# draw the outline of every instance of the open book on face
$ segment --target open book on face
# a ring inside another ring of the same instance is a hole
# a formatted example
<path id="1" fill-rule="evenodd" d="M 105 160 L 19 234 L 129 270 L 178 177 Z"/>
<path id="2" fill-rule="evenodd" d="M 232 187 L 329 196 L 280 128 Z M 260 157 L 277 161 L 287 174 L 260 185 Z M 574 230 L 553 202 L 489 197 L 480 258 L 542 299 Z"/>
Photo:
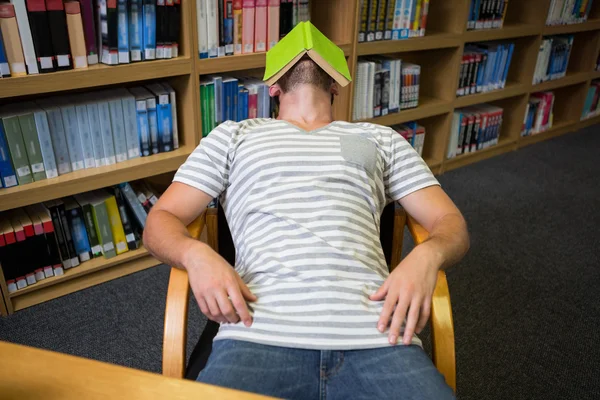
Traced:
<path id="1" fill-rule="evenodd" d="M 340 86 L 345 87 L 351 82 L 351 77 L 343 50 L 333 43 L 324 35 L 310 22 L 301 22 L 280 41 L 280 42 L 267 52 L 265 73 L 264 79 L 268 85 L 272 85 L 301 59 L 306 54 L 332 77 Z"/>

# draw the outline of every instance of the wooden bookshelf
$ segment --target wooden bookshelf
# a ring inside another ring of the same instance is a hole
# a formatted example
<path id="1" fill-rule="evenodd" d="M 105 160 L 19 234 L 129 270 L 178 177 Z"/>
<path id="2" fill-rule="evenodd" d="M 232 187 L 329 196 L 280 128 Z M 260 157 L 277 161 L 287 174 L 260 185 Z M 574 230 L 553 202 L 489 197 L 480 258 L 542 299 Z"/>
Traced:
<path id="1" fill-rule="evenodd" d="M 390 55 L 422 65 L 420 102 L 418 107 L 367 121 L 388 126 L 415 120 L 424 125 L 427 131 L 422 157 L 436 175 L 600 122 L 600 116 L 580 121 L 586 94 L 592 79 L 600 78 L 600 71 L 594 71 L 596 58 L 600 50 L 600 2 L 593 3 L 589 21 L 576 25 L 544 26 L 551 0 L 509 1 L 503 28 L 475 31 L 466 31 L 470 0 L 430 0 L 426 36 L 407 40 L 358 43 L 359 15 L 359 0 L 312 0 L 311 5 L 312 22 L 344 50 L 353 77 L 359 56 Z M 175 171 L 202 138 L 199 86 L 200 76 L 208 74 L 251 74 L 259 77 L 265 62 L 265 53 L 202 60 L 198 58 L 198 46 L 196 1 L 182 0 L 181 58 L 114 66 L 99 65 L 84 69 L 15 78 L 0 79 L 0 104 L 56 94 L 65 94 L 116 85 L 132 86 L 146 81 L 167 80 L 177 90 L 180 150 L 130 161 L 107 167 L 80 171 L 49 180 L 0 191 L 0 211 L 135 179 L 148 178 Z M 0 273 L 0 314 L 13 312 L 114 278 L 157 265 L 158 261 L 141 249 L 108 260 L 94 259 L 66 272 L 63 277 L 51 278 L 9 296 Z M 505 89 L 456 98 L 461 57 L 466 43 L 507 39 L 516 44 Z M 445 159 L 454 109 L 486 102 L 505 108 L 504 119 L 498 144 L 480 151 Z M 543 35 L 575 34 L 573 47 L 566 76 L 557 80 L 531 85 L 539 48 Z M 530 93 L 552 89 L 556 95 L 553 126 L 547 132 L 521 138 L 522 123 Z M 352 115 L 353 83 L 342 90 L 334 105 L 335 119 L 350 120 Z"/>

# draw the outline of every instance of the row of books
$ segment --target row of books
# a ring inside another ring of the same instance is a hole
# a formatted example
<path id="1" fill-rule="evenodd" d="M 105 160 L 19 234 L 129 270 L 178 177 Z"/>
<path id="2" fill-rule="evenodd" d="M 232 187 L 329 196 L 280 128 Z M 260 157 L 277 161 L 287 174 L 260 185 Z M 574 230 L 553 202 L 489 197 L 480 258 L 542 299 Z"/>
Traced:
<path id="1" fill-rule="evenodd" d="M 223 76 L 206 76 L 201 79 L 200 87 L 202 126 L 203 137 L 205 136 L 220 123 L 229 120 L 238 122 L 246 119 L 274 117 L 274 109 L 275 103 L 269 95 L 267 83 L 255 78 L 239 78 Z"/>
<path id="2" fill-rule="evenodd" d="M 298 22 L 310 20 L 310 9 L 309 0 L 196 0 L 198 24 L 199 55 L 200 59 L 268 51 L 295 26 Z"/>
<path id="3" fill-rule="evenodd" d="M 417 152 L 421 156 L 422 156 L 425 139 L 426 131 L 425 127 L 421 125 L 414 121 L 413 121 L 402 124 L 391 126 L 391 128 L 405 138 L 412 146 Z"/>
<path id="4" fill-rule="evenodd" d="M 589 88 L 587 93 L 581 118 L 583 119 L 590 118 L 600 115 L 600 104 L 599 100 L 600 92 L 600 80 L 597 79 L 592 81 Z"/>
<path id="5" fill-rule="evenodd" d="M 34 102 L 16 103 L 0 108 L 0 176 L 4 188 L 52 178 L 79 170 L 109 165 L 135 158 L 169 151 L 179 147 L 175 91 L 166 83 L 155 83 L 142 87 L 108 90 L 77 95 L 48 98 Z"/>
<path id="6" fill-rule="evenodd" d="M 508 0 L 471 0 L 470 10 L 467 25 L 467 30 L 472 30 L 493 29 L 502 28 L 508 5 Z"/>
<path id="7" fill-rule="evenodd" d="M 546 21 L 546 25 L 555 25 L 572 24 L 585 22 L 588 18 L 592 3 L 593 0 L 551 0 L 551 2 Z"/>
<path id="8" fill-rule="evenodd" d="M 481 104 L 454 110 L 450 138 L 447 151 L 447 158 L 450 159 L 462 154 L 471 153 L 497 144 L 499 139 L 503 117 L 503 109 L 499 107 L 488 104 Z"/>
<path id="9" fill-rule="evenodd" d="M 501 89 L 505 87 L 507 77 L 514 50 L 514 43 L 501 43 L 477 43 L 466 45 L 462 59 L 458 82 L 457 96 L 461 96 Z"/>
<path id="10" fill-rule="evenodd" d="M 534 73 L 533 84 L 537 84 L 545 81 L 557 79 L 565 76 L 573 43 L 573 35 L 564 35 L 560 36 L 544 37 L 540 46 Z"/>
<path id="11" fill-rule="evenodd" d="M 138 182 L 124 183 L 107 189 L 90 192 L 7 211 L 0 214 L 0 264 L 10 294 L 49 277 L 63 275 L 65 269 L 74 268 L 96 257 L 111 258 L 115 256 L 140 247 L 142 233 L 148 212 L 157 199 L 156 192 L 142 181 Z"/>
<path id="12" fill-rule="evenodd" d="M 414 108 L 418 106 L 421 69 L 419 65 L 405 62 L 400 59 L 396 59 L 384 57 L 373 57 L 366 59 L 362 59 L 358 61 L 356 77 L 356 83 L 353 102 L 353 120 L 360 120 L 383 116 L 391 113 L 396 113 L 404 109 Z"/>
<path id="13" fill-rule="evenodd" d="M 424 36 L 426 27 L 429 10 L 429 0 L 361 0 L 360 9 L 360 16 L 361 18 L 358 39 L 359 42 L 368 42 L 384 40 L 397 40 Z"/>
<path id="14" fill-rule="evenodd" d="M 98 62 L 113 65 L 153 59 L 177 57 L 180 28 L 181 0 L 96 0 L 95 5 L 92 0 L 65 1 L 59 0 L 11 0 L 11 3 L 0 3 L 0 76 L 20 76 L 76 68 L 85 68 Z"/>
<path id="15" fill-rule="evenodd" d="M 526 111 L 522 129 L 521 136 L 527 136 L 541 133 L 551 128 L 553 123 L 553 107 L 555 99 L 554 93 L 550 91 L 545 92 L 532 93 L 526 107 Z"/>

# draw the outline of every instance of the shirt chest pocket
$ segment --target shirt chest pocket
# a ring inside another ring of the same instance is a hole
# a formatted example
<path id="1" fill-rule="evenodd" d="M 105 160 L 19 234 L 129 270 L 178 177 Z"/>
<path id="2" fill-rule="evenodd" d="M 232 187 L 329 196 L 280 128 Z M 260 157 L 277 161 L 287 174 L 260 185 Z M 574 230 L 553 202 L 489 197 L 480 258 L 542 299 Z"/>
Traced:
<path id="1" fill-rule="evenodd" d="M 358 136 L 340 136 L 340 142 L 341 152 L 342 156 L 346 162 L 353 164 L 371 174 L 375 171 L 377 160 L 377 149 L 375 143 L 366 138 Z"/>

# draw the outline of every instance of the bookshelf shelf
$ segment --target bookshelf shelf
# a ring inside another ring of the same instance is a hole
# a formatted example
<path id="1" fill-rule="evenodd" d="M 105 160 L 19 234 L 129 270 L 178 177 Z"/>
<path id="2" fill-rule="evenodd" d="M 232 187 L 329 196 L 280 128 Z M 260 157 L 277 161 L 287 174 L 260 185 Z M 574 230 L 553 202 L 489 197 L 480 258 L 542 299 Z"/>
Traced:
<path id="1" fill-rule="evenodd" d="M 596 79 L 600 78 L 600 71 L 593 71 L 590 75 L 590 79 Z"/>
<path id="2" fill-rule="evenodd" d="M 518 141 L 518 146 L 519 148 L 545 140 L 565 134 L 573 131 L 580 128 L 576 125 L 576 121 L 566 121 L 564 122 L 558 123 L 548 130 L 537 134 L 523 137 L 520 137 Z"/>
<path id="3" fill-rule="evenodd" d="M 517 23 L 513 23 L 511 24 L 506 24 L 503 28 L 497 29 L 473 30 L 465 32 L 464 37 L 465 43 L 508 39 L 513 38 L 537 35 L 540 29 L 535 24 Z"/>
<path id="4" fill-rule="evenodd" d="M 52 199 L 101 188 L 131 180 L 139 179 L 175 170 L 181 165 L 192 151 L 192 147 L 184 147 L 173 151 L 135 159 L 108 166 L 77 171 L 53 178 L 0 190 L 0 211 L 6 210 Z"/>
<path id="5" fill-rule="evenodd" d="M 385 116 L 375 118 L 356 122 L 366 122 L 388 126 L 429 117 L 449 112 L 452 108 L 452 102 L 429 97 L 421 96 L 419 100 L 420 104 L 417 108 L 403 110 L 397 113 L 389 114 Z"/>
<path id="6" fill-rule="evenodd" d="M 600 115 L 598 115 L 590 118 L 582 119 L 577 125 L 577 129 L 581 129 L 593 125 L 600 123 Z"/>
<path id="7" fill-rule="evenodd" d="M 475 162 L 484 160 L 510 151 L 515 150 L 516 140 L 508 138 L 501 138 L 498 144 L 472 153 L 463 154 L 454 158 L 445 161 L 443 169 L 444 172 L 452 170 Z"/>
<path id="8" fill-rule="evenodd" d="M 566 25 L 544 26 L 542 32 L 543 35 L 553 35 L 573 33 L 588 31 L 596 30 L 600 29 L 600 17 L 595 19 L 591 19 L 583 23 Z"/>
<path id="9" fill-rule="evenodd" d="M 463 107 L 482 103 L 486 102 L 490 102 L 506 98 L 517 96 L 526 93 L 526 86 L 523 84 L 515 82 L 507 82 L 505 87 L 506 88 L 488 92 L 465 96 L 457 97 L 453 104 L 455 108 Z"/>
<path id="10" fill-rule="evenodd" d="M 50 73 L 7 78 L 0 80 L 0 98 L 6 98 L 79 89 L 90 88 L 124 83 L 155 79 L 190 74 L 192 67 L 191 58 L 180 57 L 175 59 L 150 61 L 113 66 L 97 64 L 84 69 L 61 71 Z"/>
<path id="11" fill-rule="evenodd" d="M 584 82 L 589 79 L 591 73 L 587 72 L 583 72 L 569 73 L 568 71 L 566 76 L 562 78 L 548 81 L 533 85 L 531 91 L 536 92 L 552 90 Z"/>
<path id="12" fill-rule="evenodd" d="M 441 32 L 431 32 L 427 31 L 426 35 L 423 37 L 400 40 L 394 40 L 380 41 L 365 43 L 357 43 L 357 55 L 362 56 L 380 54 L 388 54 L 424 50 L 439 49 L 455 47 L 459 47 L 461 43 L 460 35 L 456 34 Z"/>

